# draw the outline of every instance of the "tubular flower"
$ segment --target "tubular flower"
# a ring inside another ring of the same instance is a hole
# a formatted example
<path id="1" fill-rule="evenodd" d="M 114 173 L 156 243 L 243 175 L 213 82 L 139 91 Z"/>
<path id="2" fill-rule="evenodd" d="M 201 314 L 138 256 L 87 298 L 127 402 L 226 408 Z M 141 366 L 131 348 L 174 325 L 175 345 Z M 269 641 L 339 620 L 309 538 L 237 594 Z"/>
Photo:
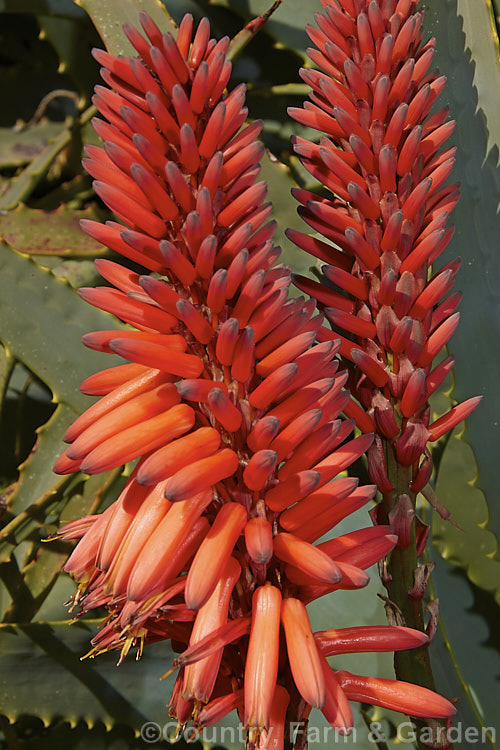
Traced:
<path id="1" fill-rule="evenodd" d="M 319 70 L 303 69 L 300 76 L 311 87 L 310 100 L 289 112 L 297 121 L 323 133 L 318 144 L 296 137 L 293 147 L 308 172 L 333 194 L 324 199 L 306 190 L 296 190 L 300 214 L 316 235 L 290 231 L 289 236 L 299 246 L 323 262 L 324 284 L 298 276 L 294 283 L 317 299 L 333 329 L 321 328 L 319 340 L 341 339 L 340 351 L 348 366 L 351 399 L 343 410 L 365 432 L 378 433 L 368 455 L 371 476 L 383 494 L 394 490 L 381 441 L 386 441 L 396 462 L 410 470 L 410 489 L 416 493 L 426 485 L 433 468 L 427 446 L 466 418 L 476 408 L 479 398 L 471 398 L 431 424 L 428 398 L 439 387 L 454 363 L 451 356 L 433 367 L 433 361 L 450 339 L 458 325 L 460 293 L 451 291 L 460 261 L 453 261 L 435 272 L 431 268 L 450 241 L 454 232 L 446 223 L 459 197 L 458 185 L 446 183 L 454 163 L 455 149 L 444 145 L 454 128 L 446 108 L 432 109 L 447 80 L 431 69 L 435 40 L 422 43 L 423 11 L 416 12 L 417 0 L 321 0 L 325 13 L 316 13 L 317 26 L 306 29 L 316 47 L 307 52 Z"/>
<path id="2" fill-rule="evenodd" d="M 380 633 L 313 636 L 304 604 L 339 588 L 357 588 L 366 584 L 365 569 L 387 554 L 397 541 L 389 526 L 364 529 L 317 546 L 314 541 L 373 497 L 375 486 L 358 487 L 356 480 L 337 477 L 371 445 L 372 436 L 351 437 L 354 421 L 338 419 L 348 395 L 342 390 L 346 375 L 337 373 L 336 343 L 314 341 L 323 319 L 312 302 L 288 297 L 290 271 L 278 265 L 265 183 L 257 181 L 263 146 L 256 140 L 261 123 L 247 124 L 243 87 L 225 93 L 232 65 L 225 58 L 229 39 L 211 40 L 206 18 L 194 31 L 191 15 L 184 16 L 176 40 L 158 29 L 148 15 L 140 15 L 145 36 L 127 24 L 123 29 L 139 55 L 128 59 L 96 51 L 108 88 L 97 88 L 94 101 L 103 118 L 93 123 L 104 148 L 89 147 L 85 164 L 102 199 L 123 223 L 83 222 L 84 230 L 146 271 L 143 275 L 111 261 L 98 261 L 98 269 L 111 286 L 80 291 L 87 302 L 113 313 L 131 328 L 85 335 L 87 347 L 120 355 L 129 362 L 88 377 L 81 389 L 101 398 L 70 426 L 65 437 L 70 445 L 57 462 L 56 471 L 98 473 L 136 459 L 135 468 L 119 498 L 104 513 L 73 522 L 60 530 L 63 537 L 80 539 L 64 568 L 80 583 L 74 602 L 84 612 L 103 605 L 109 612 L 90 654 L 115 649 L 124 657 L 132 647 L 168 638 L 179 655 L 173 666 L 179 670 L 169 708 L 181 725 L 192 718 L 199 728 L 237 708 L 249 734 L 249 745 L 282 748 L 285 723 L 298 719 L 307 701 L 335 714 L 334 672 L 324 664 L 325 654 L 366 644 L 406 648 L 423 642 L 391 629 Z M 436 696 L 442 715 L 452 714 L 452 705 Z M 406 703 L 396 686 L 394 706 Z M 382 699 L 389 705 L 391 692 L 382 686 Z M 304 674 L 296 667 L 306 658 Z M 378 696 L 376 682 L 368 694 Z"/>

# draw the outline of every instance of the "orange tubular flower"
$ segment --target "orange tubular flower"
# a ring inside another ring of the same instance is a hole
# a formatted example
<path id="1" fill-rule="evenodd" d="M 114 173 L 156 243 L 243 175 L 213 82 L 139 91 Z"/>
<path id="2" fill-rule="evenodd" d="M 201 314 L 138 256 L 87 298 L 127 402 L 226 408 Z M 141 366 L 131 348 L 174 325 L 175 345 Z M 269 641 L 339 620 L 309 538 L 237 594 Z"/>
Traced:
<path id="1" fill-rule="evenodd" d="M 111 286 L 81 291 L 85 299 L 131 325 L 126 331 L 101 331 L 84 336 L 85 345 L 102 352 L 115 352 L 130 362 L 88 377 L 81 389 L 100 398 L 65 434 L 70 446 L 56 463 L 57 472 L 95 472 L 138 461 L 120 497 L 105 512 L 69 524 L 59 534 L 79 541 L 65 568 L 80 584 L 74 599 L 83 612 L 105 605 L 109 615 L 93 643 L 92 654 L 117 649 L 123 658 L 131 647 L 162 639 L 171 640 L 180 654 L 173 664 L 180 669 L 169 709 L 182 725 L 191 718 L 199 728 L 237 708 L 249 732 L 249 747 L 282 748 L 290 723 L 300 718 L 305 702 L 322 707 L 338 729 L 347 732 L 350 716 L 340 682 L 326 663 L 323 653 L 402 645 L 394 630 L 356 634 L 333 631 L 312 635 L 305 604 L 333 589 L 362 587 L 368 578 L 364 571 L 396 544 L 390 526 L 361 530 L 320 547 L 313 542 L 371 499 L 376 487 L 358 487 L 355 479 L 336 478 L 371 444 L 371 436 L 350 438 L 355 422 L 338 418 L 349 396 L 342 390 L 334 342 L 314 343 L 323 320 L 310 300 L 289 297 L 290 271 L 278 264 L 264 182 L 256 182 L 263 146 L 256 140 L 261 123 L 247 124 L 243 86 L 226 93 L 232 64 L 225 59 L 229 39 L 212 40 L 206 18 L 195 31 L 190 14 L 184 17 L 175 40 L 141 13 L 144 36 L 128 24 L 123 28 L 139 56 L 126 58 L 95 51 L 110 89 L 98 87 L 94 101 L 103 118 L 93 122 L 104 147 L 88 147 L 86 163 L 100 197 L 123 223 L 83 221 L 84 231 L 145 270 L 142 275 L 114 262 L 98 262 L 98 269 Z M 452 706 L 442 699 L 442 715 L 452 713 Z M 405 645 L 421 643 L 407 636 Z"/>
<path id="2" fill-rule="evenodd" d="M 280 618 L 282 601 L 279 589 L 270 585 L 257 588 L 252 599 L 252 623 L 245 669 L 245 713 L 244 724 L 252 730 L 270 729 L 270 716 L 278 670 Z"/>

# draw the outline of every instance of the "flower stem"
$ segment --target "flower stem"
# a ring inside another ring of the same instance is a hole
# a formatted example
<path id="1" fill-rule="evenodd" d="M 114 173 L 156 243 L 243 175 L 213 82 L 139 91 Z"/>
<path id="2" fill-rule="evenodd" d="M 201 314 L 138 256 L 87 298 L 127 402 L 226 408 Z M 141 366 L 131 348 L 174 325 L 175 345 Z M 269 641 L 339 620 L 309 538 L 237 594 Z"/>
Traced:
<path id="1" fill-rule="evenodd" d="M 420 630 L 425 631 L 423 599 L 410 594 L 414 584 L 414 575 L 418 564 L 416 542 L 415 517 L 410 526 L 408 545 L 394 548 L 387 563 L 387 579 L 384 583 L 387 589 L 389 601 L 386 608 L 389 621 L 393 624 L 403 625 Z M 394 487 L 393 491 L 384 495 L 378 510 L 378 522 L 382 524 L 390 524 L 390 515 L 397 505 L 403 495 L 408 496 L 415 511 L 416 495 L 411 489 L 411 467 L 404 467 L 397 461 L 391 444 L 387 441 L 385 447 L 388 479 Z M 394 660 L 395 671 L 397 679 L 419 685 L 435 691 L 435 684 L 431 665 L 428 644 L 417 648 L 396 652 Z M 416 720 L 418 736 L 422 727 L 432 728 L 438 738 L 445 728 L 434 720 Z M 417 740 L 417 747 L 422 749 L 429 746 Z"/>
<path id="2" fill-rule="evenodd" d="M 410 529 L 410 537 L 408 546 L 395 548 L 391 554 L 387 568 L 391 580 L 387 584 L 389 599 L 399 608 L 407 626 L 425 631 L 422 600 L 409 595 L 414 583 L 414 572 L 417 566 L 415 523 L 413 519 Z M 397 678 L 417 683 L 430 689 L 435 689 L 427 646 L 426 645 L 419 648 L 395 653 L 395 663 Z M 390 524 L 389 516 L 402 495 L 409 496 L 415 509 L 415 495 L 410 489 L 411 475 L 411 468 L 403 466 L 397 462 L 391 446 L 387 445 L 387 460 L 388 476 L 395 489 L 383 497 L 379 522 Z"/>

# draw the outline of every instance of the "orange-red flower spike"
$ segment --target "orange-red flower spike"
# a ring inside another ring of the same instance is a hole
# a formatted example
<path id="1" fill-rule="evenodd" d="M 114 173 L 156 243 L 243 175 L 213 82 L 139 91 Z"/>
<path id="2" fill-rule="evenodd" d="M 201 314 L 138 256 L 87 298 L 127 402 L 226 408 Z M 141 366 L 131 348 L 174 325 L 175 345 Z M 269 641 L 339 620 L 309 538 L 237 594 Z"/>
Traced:
<path id="1" fill-rule="evenodd" d="M 237 708 L 248 727 L 247 746 L 280 750 L 287 744 L 292 721 L 301 719 L 304 704 L 320 707 L 338 732 L 350 729 L 349 690 L 326 664 L 311 630 L 305 604 L 330 592 L 366 585 L 365 569 L 388 554 L 398 540 L 390 527 L 364 529 L 316 546 L 311 543 L 372 498 L 375 488 L 338 476 L 368 449 L 370 469 L 384 456 L 379 435 L 371 450 L 371 432 L 382 430 L 405 461 L 419 458 L 427 440 L 464 413 L 458 410 L 429 427 L 426 400 L 449 372 L 449 362 L 431 371 L 428 360 L 452 335 L 457 295 L 446 296 L 458 267 L 451 263 L 427 282 L 427 270 L 451 240 L 446 217 L 458 198 L 455 187 L 446 185 L 454 154 L 439 148 L 450 132 L 445 109 L 428 115 L 444 83 L 431 70 L 432 47 L 416 54 L 421 35 L 409 0 L 397 4 L 343 0 L 335 7 L 325 2 L 319 30 L 307 29 L 322 49 L 311 55 L 326 70 L 301 72 L 314 94 L 299 118 L 330 135 L 315 145 L 297 137 L 293 143 L 307 170 L 338 196 L 319 198 L 306 189 L 295 190 L 305 222 L 326 241 L 290 231 L 290 237 L 327 266 L 324 273 L 337 290 L 298 276 L 295 283 L 328 309 L 318 314 L 313 300 L 289 296 L 292 274 L 276 262 L 280 252 L 271 239 L 276 227 L 259 173 L 261 121 L 247 124 L 243 85 L 227 91 L 231 68 L 228 39 L 211 39 L 207 18 L 196 27 L 190 14 L 181 21 L 176 39 L 140 13 L 141 30 L 126 24 L 125 32 L 137 54 L 129 58 L 96 52 L 107 87 L 97 87 L 94 101 L 101 115 L 92 122 L 104 148 L 88 147 L 85 162 L 103 199 L 117 214 L 118 221 L 82 223 L 89 235 L 126 259 L 126 264 L 98 260 L 97 267 L 110 286 L 81 291 L 85 300 L 127 322 L 129 330 L 99 331 L 83 337 L 87 347 L 121 355 L 130 362 L 87 377 L 81 390 L 102 398 L 65 433 L 71 445 L 55 464 L 58 472 L 101 471 L 138 459 L 121 495 L 105 512 L 70 523 L 60 536 L 80 540 L 66 567 L 80 585 L 72 601 L 84 613 L 103 606 L 108 614 L 92 645 L 92 654 L 118 649 L 121 661 L 133 647 L 170 639 L 181 656 L 169 712 L 182 725 L 192 718 L 195 730 Z M 398 648 L 419 639 L 405 630 L 322 632 L 328 649 Z M 349 375 L 336 358 L 338 352 L 365 374 L 349 381 L 353 399 L 343 390 Z M 425 482 L 432 467 L 419 461 L 414 482 Z M 422 696 L 397 686 L 408 706 Z M 325 328 L 324 312 L 342 330 L 339 335 Z M 376 475 L 392 493 L 385 465 Z M 365 435 L 350 439 L 355 422 Z M 390 410 L 399 403 L 397 420 Z"/>
<path id="2" fill-rule="evenodd" d="M 430 365 L 452 336 L 458 324 L 458 295 L 449 295 L 454 281 L 454 269 L 446 267 L 433 277 L 428 271 L 449 244 L 454 231 L 446 224 L 458 197 L 457 185 L 446 185 L 454 164 L 454 149 L 442 148 L 456 125 L 447 119 L 447 107 L 430 113 L 447 80 L 431 67 L 435 44 L 422 42 L 422 15 L 414 2 L 382 3 L 378 0 L 343 0 L 339 6 L 323 2 L 323 12 L 314 15 L 319 28 L 308 27 L 308 33 L 316 47 L 306 51 L 319 70 L 303 69 L 300 76 L 311 90 L 303 109 L 291 108 L 288 113 L 295 119 L 326 134 L 317 144 L 299 136 L 293 139 L 294 148 L 305 169 L 328 191 L 320 196 L 302 189 L 292 191 L 301 205 L 297 210 L 312 230 L 329 242 L 294 231 L 288 235 L 299 247 L 327 264 L 323 269 L 326 283 L 295 276 L 295 285 L 314 296 L 335 330 L 319 329 L 318 338 L 323 341 L 340 337 L 341 355 L 355 365 L 351 386 L 353 399 L 347 411 L 363 432 L 377 431 L 396 461 L 408 467 L 416 488 L 420 484 L 419 463 L 429 440 L 438 439 L 471 413 L 477 402 L 469 400 L 429 432 L 428 400 L 434 388 Z M 389 483 L 381 456 L 372 452 L 369 469 L 381 492 L 387 494 Z M 395 421 L 390 432 L 383 429 L 377 414 L 377 401 L 383 392 Z M 332 289 L 328 282 L 333 282 L 344 294 Z"/>

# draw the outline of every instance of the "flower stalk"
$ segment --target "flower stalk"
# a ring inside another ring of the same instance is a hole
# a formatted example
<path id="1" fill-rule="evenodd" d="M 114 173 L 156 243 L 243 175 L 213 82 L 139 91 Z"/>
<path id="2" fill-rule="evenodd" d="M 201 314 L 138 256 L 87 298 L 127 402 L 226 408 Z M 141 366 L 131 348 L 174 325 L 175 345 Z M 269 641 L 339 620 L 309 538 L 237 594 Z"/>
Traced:
<path id="1" fill-rule="evenodd" d="M 402 497 L 410 498 L 413 513 L 410 522 L 407 544 L 397 544 L 387 561 L 384 576 L 389 599 L 388 608 L 390 622 L 393 615 L 396 622 L 401 614 L 404 624 L 420 631 L 425 631 L 425 627 L 422 597 L 411 596 L 410 591 L 414 588 L 416 570 L 418 565 L 417 548 L 414 511 L 415 511 L 415 495 L 410 488 L 411 482 L 409 468 L 400 466 L 389 448 L 387 452 L 388 475 L 395 489 L 390 493 L 384 494 L 377 510 L 377 517 L 382 523 L 382 518 L 390 518 Z M 415 682 L 431 689 L 435 687 L 429 658 L 428 645 L 425 644 L 405 653 L 395 653 L 395 666 L 399 678 L 408 681 Z M 391 604 L 396 605 L 398 614 L 390 615 Z M 410 515 L 411 511 L 406 510 L 406 516 Z"/>

